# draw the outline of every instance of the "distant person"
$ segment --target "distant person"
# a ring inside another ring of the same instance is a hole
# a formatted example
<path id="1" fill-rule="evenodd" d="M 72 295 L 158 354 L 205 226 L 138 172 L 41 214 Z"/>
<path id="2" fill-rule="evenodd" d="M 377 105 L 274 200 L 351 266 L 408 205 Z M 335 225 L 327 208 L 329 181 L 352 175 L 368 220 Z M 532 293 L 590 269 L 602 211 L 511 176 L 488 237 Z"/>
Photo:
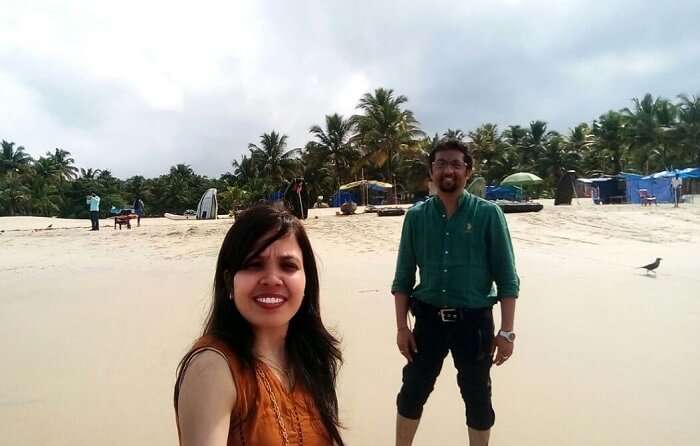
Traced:
<path id="1" fill-rule="evenodd" d="M 94 192 L 92 192 L 87 196 L 86 203 L 89 207 L 92 226 L 92 231 L 99 231 L 99 211 L 100 197 Z"/>
<path id="2" fill-rule="evenodd" d="M 682 180 L 679 175 L 680 174 L 676 174 L 674 178 L 673 177 L 671 181 L 674 197 L 674 207 L 678 207 L 679 206 L 680 198 L 682 187 Z"/>
<path id="3" fill-rule="evenodd" d="M 202 334 L 180 363 L 174 396 L 177 429 L 181 446 L 208 445 L 268 445 L 343 446 L 338 420 L 338 405 L 335 387 L 341 356 L 337 341 L 324 327 L 319 308 L 319 281 L 315 257 L 303 225 L 287 211 L 264 204 L 242 212 L 226 235 L 219 253 L 214 280 L 212 306 Z"/>
<path id="4" fill-rule="evenodd" d="M 137 227 L 140 226 L 140 220 L 144 210 L 144 204 L 140 197 L 136 197 L 133 204 L 133 209 L 137 216 Z"/>
<path id="5" fill-rule="evenodd" d="M 407 360 L 402 373 L 403 382 L 397 398 L 396 446 L 411 446 L 428 398 L 440 373 L 444 359 L 450 352 L 457 372 L 457 381 L 466 410 L 469 444 L 473 446 L 487 446 L 495 417 L 492 405 L 490 372 L 492 364 L 499 366 L 505 363 L 513 353 L 515 337 L 514 329 L 515 303 L 519 293 L 519 283 L 510 236 L 503 213 L 497 205 L 466 192 L 464 188 L 472 172 L 473 161 L 464 144 L 457 141 L 446 141 L 436 146 L 430 154 L 430 178 L 437 188 L 437 195 L 409 209 L 405 216 L 400 242 L 395 276 L 391 289 L 394 296 L 397 328 L 397 344 L 399 351 Z M 501 327 L 495 336 L 492 308 L 498 302 L 501 312 Z M 415 317 L 415 326 L 410 328 L 408 314 L 409 308 Z M 420 281 L 416 286 L 416 267 L 419 271 Z M 492 289 L 495 281 L 498 293 Z"/>
<path id="6" fill-rule="evenodd" d="M 308 208 L 309 196 L 303 178 L 295 178 L 285 192 L 284 199 L 286 205 L 295 216 L 300 219 L 306 219 L 308 216 Z"/>

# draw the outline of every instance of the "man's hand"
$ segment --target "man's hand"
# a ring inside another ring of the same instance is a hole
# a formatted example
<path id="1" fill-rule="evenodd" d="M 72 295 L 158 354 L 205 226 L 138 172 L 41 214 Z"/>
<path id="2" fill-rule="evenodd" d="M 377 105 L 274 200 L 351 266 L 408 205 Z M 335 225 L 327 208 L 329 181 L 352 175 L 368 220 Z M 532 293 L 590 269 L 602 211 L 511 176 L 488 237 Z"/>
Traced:
<path id="1" fill-rule="evenodd" d="M 410 363 L 413 359 L 413 355 L 417 353 L 417 349 L 414 337 L 412 331 L 407 327 L 400 327 L 397 332 L 397 345 L 400 352 Z"/>
<path id="2" fill-rule="evenodd" d="M 513 352 L 514 347 L 514 343 L 510 342 L 503 337 L 498 335 L 494 337 L 492 342 L 491 351 L 492 362 L 497 366 L 499 366 L 509 359 Z"/>

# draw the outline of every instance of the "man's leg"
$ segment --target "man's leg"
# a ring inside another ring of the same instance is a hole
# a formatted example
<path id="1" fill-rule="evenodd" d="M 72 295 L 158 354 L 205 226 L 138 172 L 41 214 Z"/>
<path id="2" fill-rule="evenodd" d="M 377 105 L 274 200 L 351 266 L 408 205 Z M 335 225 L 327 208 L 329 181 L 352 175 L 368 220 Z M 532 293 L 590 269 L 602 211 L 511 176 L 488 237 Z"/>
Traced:
<path id="1" fill-rule="evenodd" d="M 397 398 L 396 446 L 411 446 L 414 437 L 423 411 L 423 407 L 434 387 L 435 381 L 441 370 L 442 364 L 448 351 L 446 331 L 443 323 L 434 318 L 426 318 L 418 317 L 413 332 L 418 352 L 413 357 L 413 361 L 407 363 L 403 370 L 403 384 Z"/>
<path id="2" fill-rule="evenodd" d="M 455 366 L 458 370 L 457 379 L 461 394 L 464 401 L 470 446 L 487 446 L 489 441 L 490 429 L 494 423 L 495 417 L 491 401 L 491 381 L 490 376 L 491 360 L 490 349 L 493 336 L 493 318 L 489 317 L 478 317 L 460 322 L 451 343 L 451 349 Z"/>
<path id="3" fill-rule="evenodd" d="M 411 445 L 419 424 L 420 419 L 410 419 L 397 414 L 396 427 L 396 446 L 407 446 Z"/>
<path id="4" fill-rule="evenodd" d="M 469 444 L 471 446 L 488 446 L 490 435 L 490 430 L 477 430 L 472 428 L 468 428 L 468 432 Z"/>
<path id="5" fill-rule="evenodd" d="M 95 213 L 95 228 L 98 232 L 99 230 L 99 213 L 97 210 Z"/>
<path id="6" fill-rule="evenodd" d="M 90 211 L 91 229 L 92 231 L 96 230 L 96 228 L 95 223 L 96 225 L 95 217 L 96 213 L 94 211 Z"/>

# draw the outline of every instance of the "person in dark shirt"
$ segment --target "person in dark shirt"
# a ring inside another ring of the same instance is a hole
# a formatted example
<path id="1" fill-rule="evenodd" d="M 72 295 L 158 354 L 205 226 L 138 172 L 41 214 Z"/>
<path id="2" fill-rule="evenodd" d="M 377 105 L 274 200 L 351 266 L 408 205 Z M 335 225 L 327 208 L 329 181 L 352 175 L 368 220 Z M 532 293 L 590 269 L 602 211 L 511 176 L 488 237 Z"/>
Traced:
<path id="1" fill-rule="evenodd" d="M 306 219 L 308 216 L 308 208 L 309 196 L 303 178 L 295 178 L 285 192 L 284 197 L 285 204 L 290 211 L 299 219 Z"/>
<path id="2" fill-rule="evenodd" d="M 140 220 L 144 210 L 144 203 L 141 199 L 141 198 L 137 196 L 134 201 L 133 206 L 134 211 L 137 215 L 137 226 L 140 226 Z"/>

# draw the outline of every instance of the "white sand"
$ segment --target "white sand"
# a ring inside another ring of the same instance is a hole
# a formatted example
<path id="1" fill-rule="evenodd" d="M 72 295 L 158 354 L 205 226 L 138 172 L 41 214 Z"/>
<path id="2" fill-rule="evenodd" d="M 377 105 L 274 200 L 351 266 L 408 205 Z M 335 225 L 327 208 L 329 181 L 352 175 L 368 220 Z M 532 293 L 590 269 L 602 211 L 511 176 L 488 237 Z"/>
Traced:
<path id="1" fill-rule="evenodd" d="M 647 208 L 632 205 L 595 207 L 583 201 L 570 207 L 547 206 L 540 214 L 508 214 L 523 284 L 516 319 L 516 353 L 506 365 L 493 371 L 496 420 L 492 445 L 692 445 L 700 436 L 698 328 L 700 324 L 700 205 L 675 209 L 667 205 Z M 114 230 L 106 219 L 98 233 L 88 231 L 90 221 L 16 217 L 0 217 L 0 293 L 0 444 L 74 445 L 79 444 L 161 445 L 177 443 L 171 398 L 176 364 L 199 332 L 208 304 L 217 251 L 231 220 L 205 221 L 142 220 L 141 228 Z M 325 320 L 342 337 L 345 360 L 338 393 L 349 445 L 390 445 L 393 440 L 395 404 L 403 361 L 394 345 L 393 301 L 387 290 L 392 278 L 402 217 L 379 218 L 374 214 L 336 217 L 333 210 L 313 210 L 306 224 L 319 259 Z M 425 412 L 415 444 L 466 445 L 463 407 L 455 381 L 455 370 L 448 358 Z M 634 268 L 658 257 L 664 259 L 656 277 Z"/>

